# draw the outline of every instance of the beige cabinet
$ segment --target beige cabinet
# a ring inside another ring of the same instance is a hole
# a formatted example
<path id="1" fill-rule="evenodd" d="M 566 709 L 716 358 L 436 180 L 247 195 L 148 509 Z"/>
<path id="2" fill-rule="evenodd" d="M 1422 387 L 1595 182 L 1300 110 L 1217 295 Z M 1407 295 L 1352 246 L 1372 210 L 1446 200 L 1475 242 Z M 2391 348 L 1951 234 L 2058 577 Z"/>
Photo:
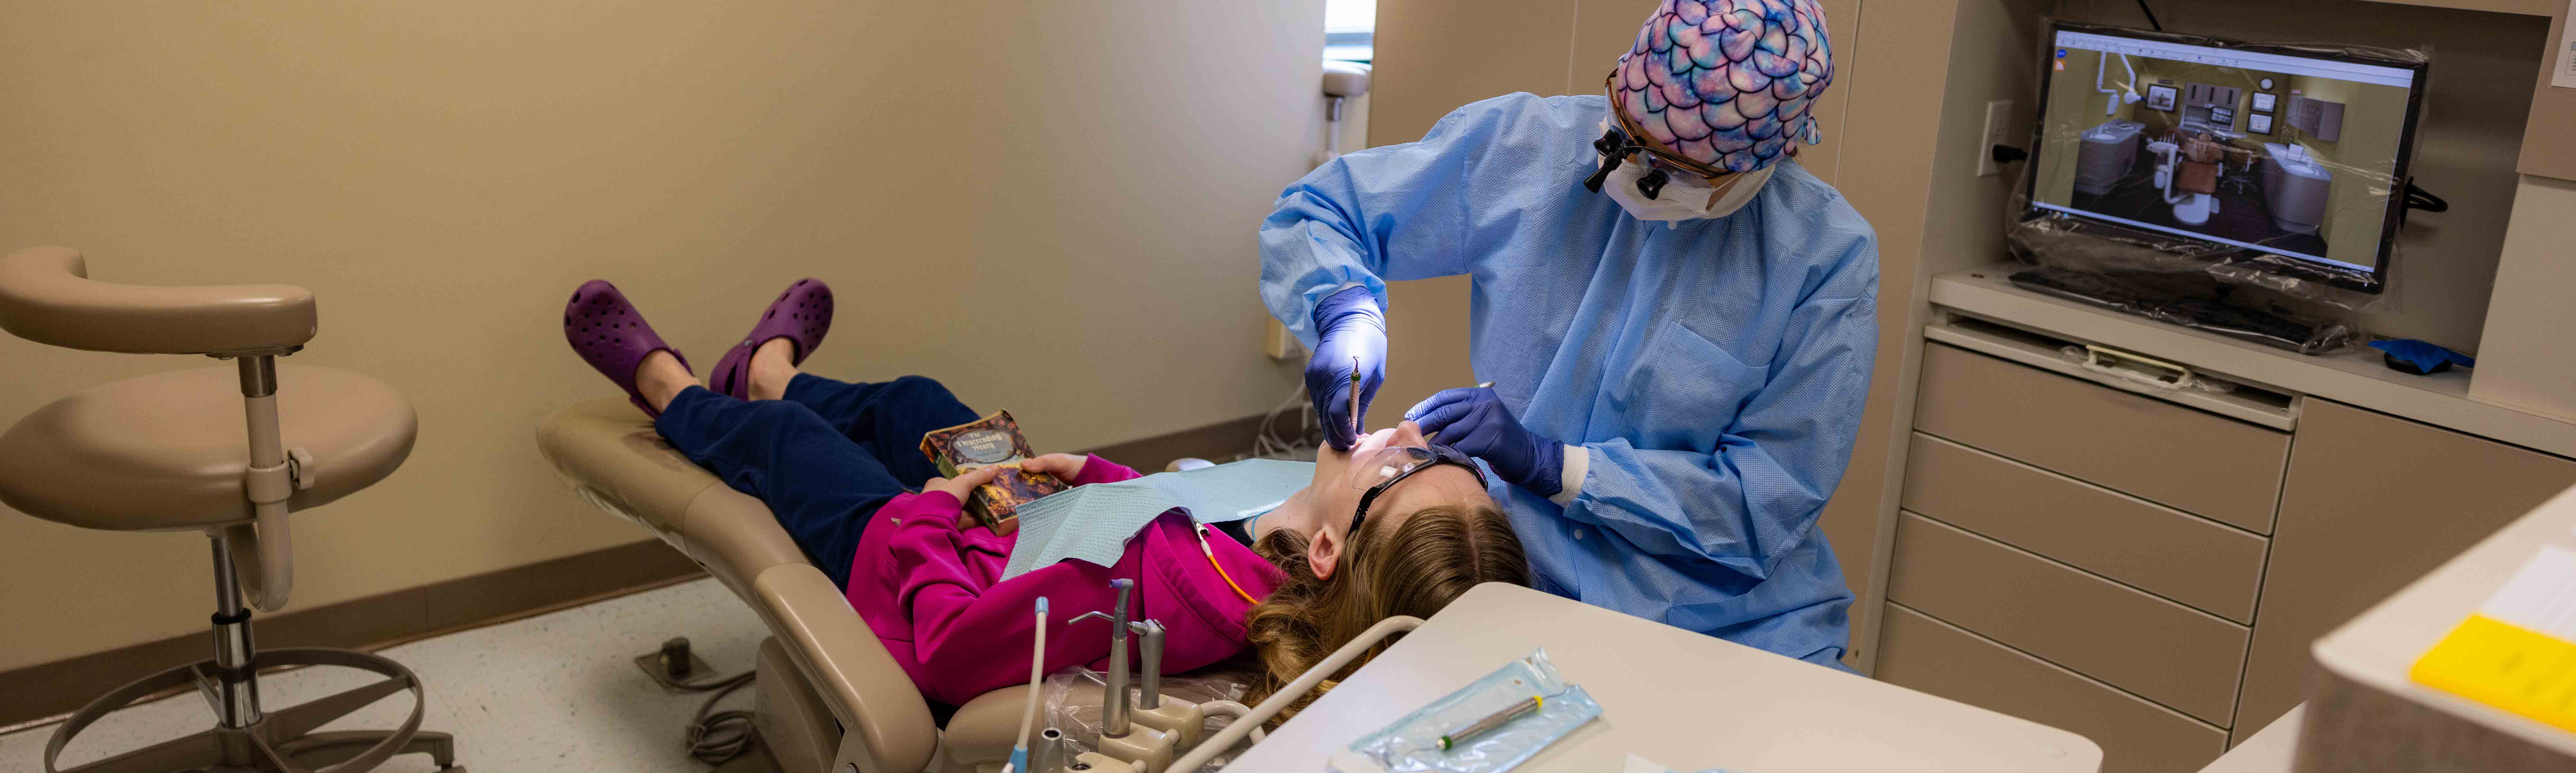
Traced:
<path id="1" fill-rule="evenodd" d="M 1921 431 L 2257 533 L 2268 533 L 2291 437 L 2285 433 L 1945 345 L 1928 343 L 1923 354 L 1915 426 Z"/>
<path id="2" fill-rule="evenodd" d="M 2223 752 L 2228 742 L 2224 731 L 2071 670 L 2060 667 L 1898 604 L 1888 605 L 1882 643 L 1886 652 L 1878 662 L 1878 677 L 1884 681 L 2078 733 L 2095 742 L 2105 752 L 2102 773 L 2155 773 L 2192 770 Z"/>
<path id="3" fill-rule="evenodd" d="M 2303 699 L 2313 670 L 2310 643 L 2575 482 L 2576 462 L 2456 432 L 2321 400 L 2309 399 L 2300 422 L 2263 589 L 2239 707 L 2236 738 L 2247 738 Z"/>
<path id="4" fill-rule="evenodd" d="M 2221 727 L 2233 711 L 2240 668 L 2249 634 L 2248 628 L 1945 524 L 1911 514 L 1901 517 L 1887 598 L 1891 600 Z"/>
<path id="5" fill-rule="evenodd" d="M 2105 748 L 2105 770 L 2141 773 L 2192 771 L 2223 752 L 2235 714 L 2278 499 L 2294 437 L 2281 431 L 1946 344 L 1926 343 L 1886 587 L 1877 675 L 1897 684 L 2083 733 Z"/>
<path id="6" fill-rule="evenodd" d="M 1909 687 L 2081 732 L 2105 747 L 2107 771 L 2192 771 L 2302 701 L 2311 670 L 2309 643 L 2576 480 L 2575 461 L 2309 396 L 2295 398 L 2295 432 L 2284 432 L 2152 396 L 1938 342 L 1926 342 L 1885 593 L 1877 676 Z"/>

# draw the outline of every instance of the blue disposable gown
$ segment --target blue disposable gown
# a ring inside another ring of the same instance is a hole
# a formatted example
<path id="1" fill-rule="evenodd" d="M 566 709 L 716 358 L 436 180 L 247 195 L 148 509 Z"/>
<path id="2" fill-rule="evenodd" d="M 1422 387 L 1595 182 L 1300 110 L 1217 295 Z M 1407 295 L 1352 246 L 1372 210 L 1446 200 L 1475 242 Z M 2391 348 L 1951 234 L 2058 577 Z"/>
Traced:
<path id="1" fill-rule="evenodd" d="M 1262 292 L 1271 312 L 1312 348 L 1317 336 L 1309 316 L 1320 298 L 1357 285 L 1385 299 L 1385 281 L 1472 275 L 1471 364 L 1532 432 L 1584 449 L 1581 487 L 1561 504 L 1506 484 L 1497 486 L 1543 590 L 1812 662 L 1833 663 L 1847 647 L 1850 591 L 1816 522 L 1850 457 L 1872 365 L 1878 275 L 1874 232 L 1834 189 L 1787 160 L 1742 210 L 1722 218 L 1666 223 L 1635 220 L 1607 196 L 1584 189 L 1607 102 L 1600 95 L 1544 98 L 1523 93 L 1471 103 L 1440 120 L 1421 141 L 1341 156 L 1286 189 L 1261 229 Z"/>

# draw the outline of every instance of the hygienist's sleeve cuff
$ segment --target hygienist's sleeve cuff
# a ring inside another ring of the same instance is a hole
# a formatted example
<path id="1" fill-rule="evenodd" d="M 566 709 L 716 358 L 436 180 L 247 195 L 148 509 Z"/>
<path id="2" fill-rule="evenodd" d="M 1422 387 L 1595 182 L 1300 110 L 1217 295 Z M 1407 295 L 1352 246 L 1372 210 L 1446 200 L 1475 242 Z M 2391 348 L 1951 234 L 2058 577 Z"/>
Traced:
<path id="1" fill-rule="evenodd" d="M 1588 448 L 1580 445 L 1566 445 L 1560 481 L 1561 491 L 1548 499 L 1561 507 L 1569 505 L 1581 492 L 1581 488 L 1588 472 Z"/>
<path id="2" fill-rule="evenodd" d="M 1373 300 L 1379 300 L 1379 311 L 1383 314 L 1385 304 L 1378 292 L 1369 289 L 1369 285 L 1359 281 L 1353 281 L 1345 281 L 1331 290 L 1315 297 L 1319 305 L 1322 299 L 1330 298 L 1340 294 L 1350 289 L 1357 288 L 1370 292 Z"/>

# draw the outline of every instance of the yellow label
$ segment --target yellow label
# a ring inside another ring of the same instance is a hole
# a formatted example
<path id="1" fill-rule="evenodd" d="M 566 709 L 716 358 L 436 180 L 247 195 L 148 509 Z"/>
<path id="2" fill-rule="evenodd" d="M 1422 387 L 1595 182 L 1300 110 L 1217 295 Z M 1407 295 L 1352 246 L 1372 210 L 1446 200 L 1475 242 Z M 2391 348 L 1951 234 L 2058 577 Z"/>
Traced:
<path id="1" fill-rule="evenodd" d="M 2473 614 L 2415 662 L 2409 673 L 2411 680 L 2566 729 L 2576 731 L 2576 644 L 2477 614 Z"/>

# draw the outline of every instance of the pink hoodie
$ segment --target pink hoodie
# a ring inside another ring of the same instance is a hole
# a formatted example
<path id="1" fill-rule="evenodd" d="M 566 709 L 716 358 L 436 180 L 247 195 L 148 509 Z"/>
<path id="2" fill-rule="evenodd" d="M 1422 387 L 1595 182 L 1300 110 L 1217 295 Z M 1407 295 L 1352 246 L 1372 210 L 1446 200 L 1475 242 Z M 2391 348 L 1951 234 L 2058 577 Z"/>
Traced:
<path id="1" fill-rule="evenodd" d="M 1195 670 L 1234 656 L 1246 647 L 1245 614 L 1252 605 L 1242 594 L 1261 599 L 1286 580 L 1283 572 L 1223 533 L 1199 527 L 1178 509 L 1161 514 L 1127 544 L 1125 555 L 1112 568 L 1068 560 L 997 583 L 1016 538 L 979 527 L 959 528 L 961 502 L 946 493 L 901 494 L 878 509 L 858 545 L 845 595 L 927 698 L 952 705 L 1027 679 L 1033 632 L 1033 600 L 1041 595 L 1051 600 L 1045 670 L 1050 673 L 1075 664 L 1103 670 L 1108 652 L 1108 623 L 1096 619 L 1068 626 L 1063 622 L 1093 610 L 1112 612 L 1117 593 L 1107 585 L 1112 578 L 1132 578 L 1131 619 L 1157 619 L 1167 629 L 1162 671 L 1168 674 Z M 1132 469 L 1091 456 L 1073 486 L 1139 478 Z"/>

